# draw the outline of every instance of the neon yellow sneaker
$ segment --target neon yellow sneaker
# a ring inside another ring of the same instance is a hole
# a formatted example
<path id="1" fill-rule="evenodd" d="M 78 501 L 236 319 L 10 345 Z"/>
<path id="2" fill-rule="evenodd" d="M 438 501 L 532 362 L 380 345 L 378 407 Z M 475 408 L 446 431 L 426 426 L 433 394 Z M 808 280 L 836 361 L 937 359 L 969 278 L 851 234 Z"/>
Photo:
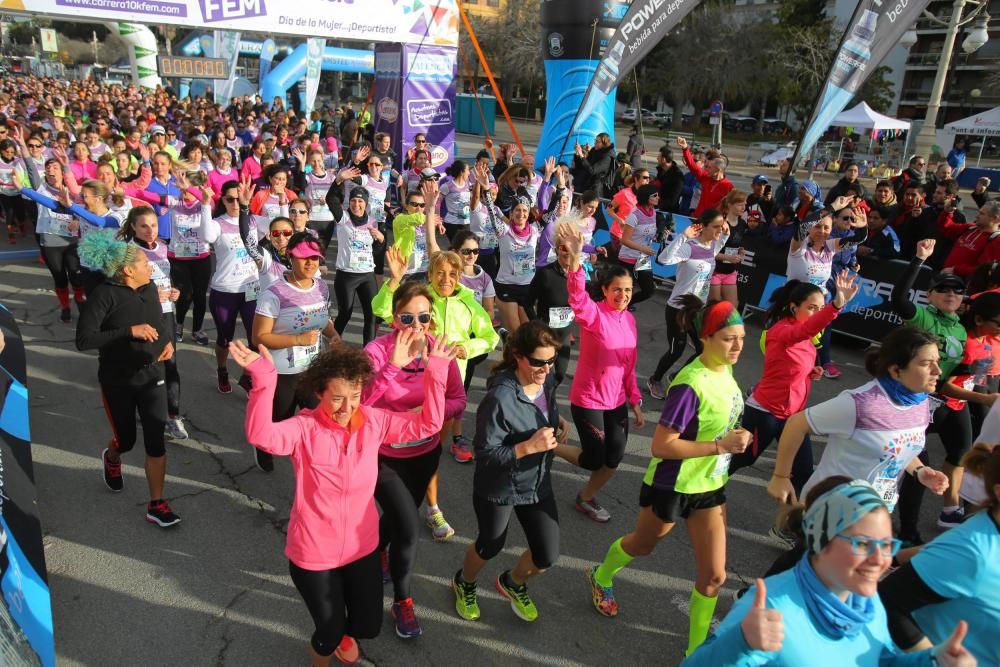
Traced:
<path id="1" fill-rule="evenodd" d="M 499 593 L 510 601 L 511 608 L 518 617 L 525 621 L 530 622 L 537 620 L 538 616 L 538 612 L 536 607 L 527 592 L 526 584 L 516 586 L 509 576 L 509 570 L 498 576 L 495 586 Z"/>
<path id="2" fill-rule="evenodd" d="M 474 582 L 465 582 L 461 577 L 462 570 L 460 569 L 454 576 L 452 582 L 452 588 L 456 597 L 456 612 L 463 619 L 472 621 L 480 619 L 480 610 L 478 605 L 477 590 L 477 584 Z"/>

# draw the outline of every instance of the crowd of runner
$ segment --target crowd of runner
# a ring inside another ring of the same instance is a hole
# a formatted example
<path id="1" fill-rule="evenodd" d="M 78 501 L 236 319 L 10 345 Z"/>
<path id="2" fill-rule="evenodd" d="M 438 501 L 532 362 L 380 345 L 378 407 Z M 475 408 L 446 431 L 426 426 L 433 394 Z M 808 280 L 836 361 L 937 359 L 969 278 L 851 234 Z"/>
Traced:
<path id="1" fill-rule="evenodd" d="M 75 326 L 78 349 L 99 351 L 98 380 L 113 436 L 99 457 L 107 489 L 123 490 L 122 457 L 134 447 L 141 423 L 150 498 L 145 519 L 164 528 L 180 523 L 164 491 L 167 439 L 187 439 L 176 353 L 184 339 L 215 349 L 218 393 L 231 395 L 230 360 L 240 369 L 236 384 L 248 394 L 245 435 L 260 471 L 274 473 L 273 456 L 290 456 L 296 481 L 285 546 L 290 576 L 316 624 L 309 646 L 313 666 L 359 659 L 358 640 L 377 636 L 383 623 L 382 584 L 393 587 L 390 613 L 397 636 L 409 640 L 422 634 L 411 590 L 422 524 L 440 541 L 455 535 L 438 502 L 442 452 L 473 466 L 472 499 L 478 534 L 450 575 L 459 617 L 479 620 L 477 583 L 504 545 L 513 513 L 529 546 L 492 581 L 518 617 L 531 623 L 540 616 L 526 582 L 554 565 L 560 555 L 560 523 L 550 470 L 555 456 L 589 472 L 572 505 L 598 524 L 611 519 L 598 497 L 623 460 L 630 430 L 645 428 L 644 388 L 659 413 L 632 531 L 590 555 L 601 562 L 585 573 L 596 612 L 610 618 L 622 613 L 613 578 L 637 557 L 649 555 L 682 519 L 692 539 L 696 574 L 690 600 L 686 664 L 1000 664 L 1000 370 L 1000 206 L 980 180 L 971 196 L 979 211 L 967 222 L 947 163 L 925 180 L 925 158 L 869 193 L 851 164 L 825 198 L 814 180 L 797 181 L 785 163 L 776 178 L 758 174 L 744 193 L 727 178 L 725 154 L 694 150 L 682 139 L 659 150 L 656 169 L 630 168 L 605 133 L 576 150 L 572 163 L 543 162 L 505 145 L 434 170 L 427 136 L 417 134 L 403 155 L 349 106 L 301 117 L 280 104 L 242 97 L 227 105 L 81 82 L 24 77 L 0 81 L 0 203 L 10 239 L 35 238 L 52 280 L 62 322 Z M 766 493 L 782 506 L 770 535 L 788 548 L 709 633 L 726 576 L 726 481 L 776 441 L 776 459 Z M 810 406 L 810 383 L 841 376 L 831 354 L 831 325 L 858 292 L 858 261 L 907 260 L 890 302 L 903 323 L 866 356 L 871 381 Z M 739 387 L 732 373 L 746 346 L 737 277 L 745 257 L 743 239 L 755 236 L 787 254 L 787 283 L 772 295 L 762 339 L 763 373 L 752 387 Z M 639 384 L 636 315 L 659 289 L 652 276 L 654 264 L 677 267 L 664 312 L 667 336 L 656 371 Z M 943 532 L 925 543 L 916 526 L 925 488 L 943 498 L 937 522 Z M 476 371 L 487 378 L 470 435 L 462 428 Z M 938 470 L 925 452 L 926 433 L 938 433 L 947 454 Z M 363 348 L 341 340 L 358 306 Z M 935 270 L 923 300 L 912 290 L 923 264 Z M 589 361 L 567 372 L 572 345 Z M 828 441 L 818 463 L 809 436 Z M 595 231 L 608 226 L 611 242 L 596 246 Z"/>

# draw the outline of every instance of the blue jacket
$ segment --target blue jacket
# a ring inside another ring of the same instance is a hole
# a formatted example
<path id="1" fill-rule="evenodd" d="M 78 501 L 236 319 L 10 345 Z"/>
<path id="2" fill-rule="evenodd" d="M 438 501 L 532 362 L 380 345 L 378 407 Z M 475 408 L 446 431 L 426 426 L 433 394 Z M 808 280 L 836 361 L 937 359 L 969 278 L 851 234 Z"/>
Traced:
<path id="1" fill-rule="evenodd" d="M 740 624 L 753 603 L 756 589 L 755 585 L 735 604 L 712 636 L 681 664 L 685 667 L 747 667 L 761 665 L 780 667 L 844 667 L 848 665 L 860 667 L 892 666 L 901 667 L 932 666 L 930 650 L 913 653 L 903 653 L 892 641 L 888 629 L 886 613 L 878 596 L 874 596 L 875 614 L 874 620 L 855 637 L 836 640 L 825 636 L 812 621 L 793 569 L 766 579 L 767 595 L 767 607 L 782 612 L 784 625 L 784 641 L 780 652 L 765 652 L 751 649 L 744 638 Z"/>
<path id="2" fill-rule="evenodd" d="M 170 213 L 169 204 L 164 197 L 162 200 L 165 205 L 153 204 L 152 206 L 158 217 L 158 226 L 160 238 L 169 243 L 171 234 Z M 161 195 L 161 198 L 165 196 L 176 198 L 181 198 L 181 192 L 177 186 L 174 177 L 171 176 L 166 186 L 156 178 L 152 178 L 146 189 L 149 192 Z"/>

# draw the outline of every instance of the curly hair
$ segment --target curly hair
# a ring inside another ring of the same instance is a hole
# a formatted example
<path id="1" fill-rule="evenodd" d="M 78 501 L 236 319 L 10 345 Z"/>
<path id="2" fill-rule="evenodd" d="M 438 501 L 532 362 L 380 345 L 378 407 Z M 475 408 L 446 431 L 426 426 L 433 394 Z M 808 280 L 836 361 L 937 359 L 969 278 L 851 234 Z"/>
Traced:
<path id="1" fill-rule="evenodd" d="M 299 377 L 298 389 L 305 394 L 319 395 L 324 392 L 332 380 L 341 379 L 353 384 L 363 385 L 368 379 L 372 372 L 370 360 L 364 350 L 343 345 L 334 345 L 319 354 Z"/>

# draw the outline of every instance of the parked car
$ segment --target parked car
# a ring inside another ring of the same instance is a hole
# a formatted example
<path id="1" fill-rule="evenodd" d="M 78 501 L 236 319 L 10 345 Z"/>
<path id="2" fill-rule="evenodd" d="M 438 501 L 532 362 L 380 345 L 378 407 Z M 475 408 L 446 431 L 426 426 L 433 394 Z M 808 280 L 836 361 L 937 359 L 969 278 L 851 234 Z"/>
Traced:
<path id="1" fill-rule="evenodd" d="M 630 108 L 625 110 L 621 117 L 622 120 L 634 122 L 637 120 L 636 109 L 634 108 Z M 645 108 L 641 108 L 642 119 L 646 122 L 650 122 L 650 116 L 653 112 L 650 110 Z"/>
<path id="2" fill-rule="evenodd" d="M 763 121 L 763 130 L 765 134 L 776 134 L 780 135 L 789 130 L 788 124 L 784 121 L 774 118 L 765 118 Z"/>

